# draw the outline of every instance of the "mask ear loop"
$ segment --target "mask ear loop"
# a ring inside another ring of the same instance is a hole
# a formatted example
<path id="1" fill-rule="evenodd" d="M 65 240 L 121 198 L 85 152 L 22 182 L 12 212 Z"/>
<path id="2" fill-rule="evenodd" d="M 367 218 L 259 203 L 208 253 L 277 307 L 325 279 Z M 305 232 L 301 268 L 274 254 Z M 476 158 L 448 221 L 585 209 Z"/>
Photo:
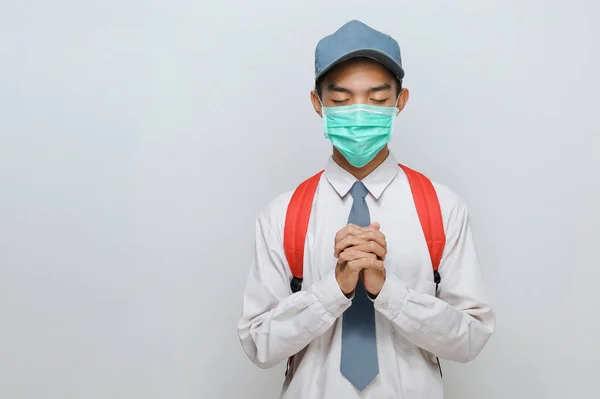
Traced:
<path id="1" fill-rule="evenodd" d="M 317 95 L 317 97 L 321 106 L 321 113 L 323 121 L 323 132 L 325 139 L 329 139 L 327 123 L 327 119 L 325 113 L 325 107 L 319 95 Z"/>
<path id="2" fill-rule="evenodd" d="M 395 120 L 396 118 L 399 114 L 400 110 L 397 109 L 397 107 L 399 100 L 400 95 L 399 93 L 395 102 L 394 107 L 396 110 L 396 112 L 392 119 L 390 129 L 390 141 L 393 136 L 395 125 Z"/>

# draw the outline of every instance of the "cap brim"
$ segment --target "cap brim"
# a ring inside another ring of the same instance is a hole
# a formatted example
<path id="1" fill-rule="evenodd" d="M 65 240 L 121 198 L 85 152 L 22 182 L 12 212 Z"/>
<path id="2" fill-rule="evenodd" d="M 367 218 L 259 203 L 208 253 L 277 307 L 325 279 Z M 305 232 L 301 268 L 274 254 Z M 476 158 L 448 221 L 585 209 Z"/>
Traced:
<path id="1" fill-rule="evenodd" d="M 373 59 L 381 63 L 385 66 L 399 79 L 403 79 L 404 75 L 404 70 L 395 60 L 386 54 L 377 50 L 371 49 L 360 49 L 346 54 L 333 61 L 319 72 L 315 77 L 315 80 L 317 80 L 337 65 L 352 58 L 364 57 Z"/>

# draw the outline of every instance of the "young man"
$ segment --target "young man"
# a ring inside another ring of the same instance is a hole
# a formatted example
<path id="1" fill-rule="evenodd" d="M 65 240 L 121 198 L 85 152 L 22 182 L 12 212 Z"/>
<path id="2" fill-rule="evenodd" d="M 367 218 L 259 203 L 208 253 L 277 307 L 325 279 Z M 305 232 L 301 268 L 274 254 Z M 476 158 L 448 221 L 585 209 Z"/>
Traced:
<path id="1" fill-rule="evenodd" d="M 403 71 L 398 43 L 393 39 L 357 21 L 352 21 L 318 43 L 316 50 L 316 87 L 311 96 L 315 111 L 323 118 L 325 135 L 333 143 L 333 153 L 323 173 L 312 178 L 314 195 L 306 185 L 276 198 L 259 216 L 256 225 L 256 246 L 244 296 L 243 314 L 238 327 L 241 343 L 249 358 L 259 367 L 268 368 L 288 359 L 288 369 L 280 397 L 294 399 L 378 398 L 433 399 L 444 397 L 439 358 L 462 362 L 472 361 L 485 346 L 494 329 L 494 314 L 486 298 L 466 207 L 456 195 L 443 185 L 414 178 L 415 172 L 401 167 L 387 148 L 396 115 L 404 108 L 409 96 L 408 90 L 402 87 Z M 293 249 L 290 245 L 299 235 L 301 243 Z M 436 229 L 442 236 L 432 241 L 431 235 Z"/>

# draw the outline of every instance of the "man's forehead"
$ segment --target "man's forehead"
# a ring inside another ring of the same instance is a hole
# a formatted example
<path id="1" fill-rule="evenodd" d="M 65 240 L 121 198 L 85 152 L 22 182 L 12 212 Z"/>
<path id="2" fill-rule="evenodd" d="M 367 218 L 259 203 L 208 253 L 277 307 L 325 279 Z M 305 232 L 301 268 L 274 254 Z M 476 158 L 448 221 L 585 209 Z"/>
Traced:
<path id="1" fill-rule="evenodd" d="M 325 78 L 322 86 L 329 91 L 379 91 L 388 90 L 395 86 L 396 82 L 394 76 L 380 73 L 376 74 L 370 73 L 361 73 L 360 71 L 355 73 L 341 74 L 332 75 Z"/>
<path id="2" fill-rule="evenodd" d="M 324 82 L 333 83 L 346 80 L 371 80 L 392 81 L 395 77 L 389 69 L 377 61 L 366 58 L 358 58 L 356 59 L 351 59 L 338 65 L 324 76 Z"/>

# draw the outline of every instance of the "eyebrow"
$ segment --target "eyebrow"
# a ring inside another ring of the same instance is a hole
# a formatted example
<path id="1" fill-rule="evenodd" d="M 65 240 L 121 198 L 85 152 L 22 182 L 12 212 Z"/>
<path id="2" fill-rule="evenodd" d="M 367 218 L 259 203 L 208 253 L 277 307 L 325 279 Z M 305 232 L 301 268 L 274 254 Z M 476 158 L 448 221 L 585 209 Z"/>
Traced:
<path id="1" fill-rule="evenodd" d="M 375 87 L 373 87 L 368 91 L 371 92 L 378 92 L 382 91 L 391 90 L 391 85 L 386 83 Z"/>
<path id="2" fill-rule="evenodd" d="M 352 91 L 348 89 L 341 86 L 339 86 L 334 83 L 328 85 L 327 89 L 330 91 L 345 93 L 352 94 Z M 373 87 L 368 90 L 369 93 L 379 92 L 389 90 L 391 89 L 391 85 L 386 83 L 378 86 Z"/>
<path id="3" fill-rule="evenodd" d="M 339 86 L 334 83 L 330 84 L 327 86 L 328 91 L 332 91 L 345 93 L 352 94 L 352 91 L 346 88 Z"/>

